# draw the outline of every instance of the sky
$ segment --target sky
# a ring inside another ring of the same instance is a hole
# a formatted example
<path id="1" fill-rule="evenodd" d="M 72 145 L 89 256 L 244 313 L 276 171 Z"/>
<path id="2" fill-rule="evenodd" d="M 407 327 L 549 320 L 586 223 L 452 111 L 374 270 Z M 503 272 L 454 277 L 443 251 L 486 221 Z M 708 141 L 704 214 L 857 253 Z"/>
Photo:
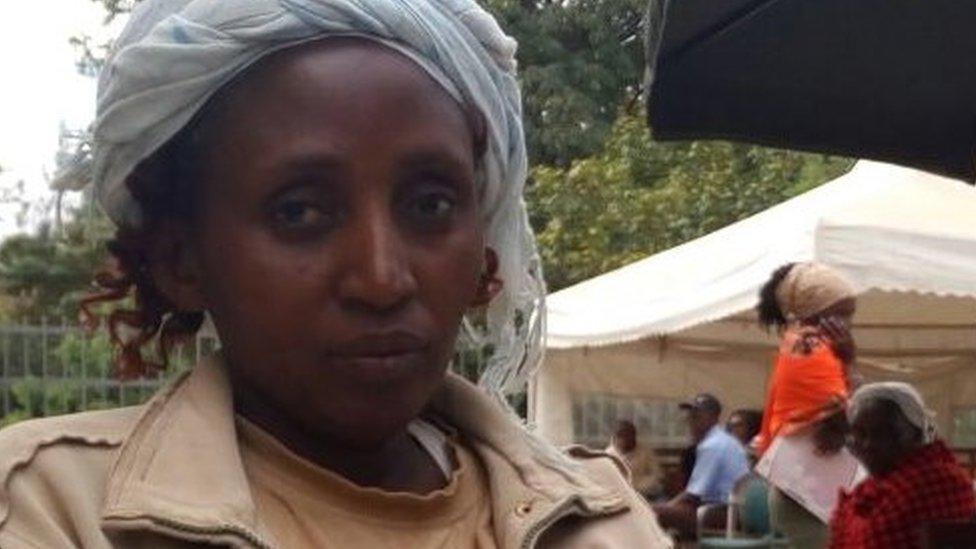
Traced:
<path id="1" fill-rule="evenodd" d="M 78 54 L 68 41 L 72 36 L 89 35 L 101 42 L 119 29 L 117 22 L 110 28 L 103 25 L 104 15 L 102 8 L 91 0 L 7 0 L 0 3 L 0 170 L 0 189 L 13 189 L 18 181 L 24 181 L 24 197 L 33 200 L 51 196 L 48 186 L 48 177 L 54 173 L 54 157 L 58 144 L 59 129 L 62 123 L 70 129 L 82 129 L 90 123 L 94 115 L 95 80 L 78 74 L 75 64 Z M 16 231 L 16 208 L 0 205 L 0 239 Z"/>

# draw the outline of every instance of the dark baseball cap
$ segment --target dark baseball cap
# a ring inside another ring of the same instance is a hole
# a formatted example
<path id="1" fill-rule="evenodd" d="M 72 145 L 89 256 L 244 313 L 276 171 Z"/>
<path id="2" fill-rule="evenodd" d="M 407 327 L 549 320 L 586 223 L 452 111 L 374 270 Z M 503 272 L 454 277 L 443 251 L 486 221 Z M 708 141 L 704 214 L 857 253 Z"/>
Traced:
<path id="1" fill-rule="evenodd" d="M 682 410 L 691 411 L 704 411 L 712 413 L 716 415 L 720 415 L 722 410 L 722 406 L 719 400 L 713 395 L 706 393 L 700 393 L 689 401 L 681 403 L 679 406 Z"/>

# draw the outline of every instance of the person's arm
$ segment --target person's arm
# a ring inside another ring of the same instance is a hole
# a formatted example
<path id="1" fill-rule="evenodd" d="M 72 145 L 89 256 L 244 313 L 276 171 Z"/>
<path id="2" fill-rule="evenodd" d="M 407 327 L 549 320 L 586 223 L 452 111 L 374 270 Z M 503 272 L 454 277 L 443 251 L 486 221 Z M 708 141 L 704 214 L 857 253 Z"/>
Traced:
<path id="1" fill-rule="evenodd" d="M 768 449 L 772 442 L 772 422 L 776 391 L 777 370 L 779 361 L 779 356 L 778 352 L 773 368 L 768 379 L 768 388 L 761 420 L 759 433 L 751 440 L 751 445 L 755 450 L 755 454 L 759 457 Z"/>
<path id="2" fill-rule="evenodd" d="M 702 504 L 699 498 L 686 492 L 682 492 L 666 503 L 652 506 L 661 527 L 667 530 L 677 531 L 683 537 L 694 537 L 697 527 L 697 509 Z"/>
<path id="3" fill-rule="evenodd" d="M 845 376 L 848 382 L 848 390 L 853 393 L 863 382 L 863 378 L 856 365 L 856 344 L 850 329 L 846 323 L 836 318 L 825 318 L 820 321 L 820 329 L 828 340 L 835 355 L 842 362 Z"/>
<path id="4" fill-rule="evenodd" d="M 720 451 L 716 448 L 699 445 L 696 452 L 696 458 L 694 468 L 685 490 L 666 504 L 655 506 L 654 510 L 658 515 L 660 524 L 665 528 L 676 530 L 686 536 L 693 536 L 697 526 L 697 509 L 703 502 L 706 495 L 712 492 L 719 479 L 721 471 L 721 461 Z"/>

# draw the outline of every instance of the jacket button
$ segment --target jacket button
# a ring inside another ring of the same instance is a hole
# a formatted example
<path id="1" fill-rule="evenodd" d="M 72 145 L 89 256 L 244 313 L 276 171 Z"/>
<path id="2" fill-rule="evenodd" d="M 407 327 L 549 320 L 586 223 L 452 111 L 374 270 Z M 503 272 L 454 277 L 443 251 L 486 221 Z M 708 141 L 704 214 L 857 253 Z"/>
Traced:
<path id="1" fill-rule="evenodd" d="M 524 518 L 531 513 L 532 509 L 531 503 L 527 502 L 523 502 L 516 505 L 515 512 L 516 516 Z"/>

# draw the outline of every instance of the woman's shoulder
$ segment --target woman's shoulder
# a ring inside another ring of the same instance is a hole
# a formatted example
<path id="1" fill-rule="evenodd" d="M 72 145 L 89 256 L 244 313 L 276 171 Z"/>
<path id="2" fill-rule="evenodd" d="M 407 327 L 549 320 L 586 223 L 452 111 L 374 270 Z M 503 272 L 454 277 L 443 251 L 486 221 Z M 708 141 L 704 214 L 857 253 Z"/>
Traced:
<path id="1" fill-rule="evenodd" d="M 142 406 L 87 412 L 28 420 L 0 429 L 0 480 L 7 480 L 9 476 L 30 468 L 41 454 L 66 454 L 90 448 L 109 449 L 118 447 L 132 428 L 140 413 Z"/>
<path id="2" fill-rule="evenodd" d="M 77 520 L 89 520 L 97 526 L 107 477 L 119 448 L 139 417 L 141 406 L 82 413 L 24 421 L 0 430 L 0 541 L 30 539 L 34 542 L 57 543 L 63 533 L 59 527 L 66 531 L 75 529 Z M 38 532 L 38 525 L 44 525 L 50 531 Z"/>
<path id="3" fill-rule="evenodd" d="M 660 528 L 656 516 L 647 501 L 631 488 L 629 479 L 630 473 L 627 464 L 621 459 L 605 451 L 574 445 L 565 449 L 570 458 L 582 466 L 590 477 L 601 485 L 624 497 L 627 505 L 627 511 L 600 521 L 571 521 L 557 525 L 552 534 L 556 539 L 561 535 L 567 540 L 571 539 L 581 547 L 615 547 L 623 541 L 630 543 L 641 540 L 639 544 L 634 546 L 662 549 L 673 547 L 673 543 L 669 536 Z M 566 546 L 558 543 L 551 547 Z"/>
<path id="4" fill-rule="evenodd" d="M 13 448 L 50 445 L 65 441 L 84 442 L 101 445 L 122 440 L 134 424 L 142 410 L 142 406 L 128 407 L 93 411 L 26 420 L 10 425 L 0 430 L 0 450 L 4 451 L 0 456 L 0 463 L 5 459 L 5 454 Z"/>

